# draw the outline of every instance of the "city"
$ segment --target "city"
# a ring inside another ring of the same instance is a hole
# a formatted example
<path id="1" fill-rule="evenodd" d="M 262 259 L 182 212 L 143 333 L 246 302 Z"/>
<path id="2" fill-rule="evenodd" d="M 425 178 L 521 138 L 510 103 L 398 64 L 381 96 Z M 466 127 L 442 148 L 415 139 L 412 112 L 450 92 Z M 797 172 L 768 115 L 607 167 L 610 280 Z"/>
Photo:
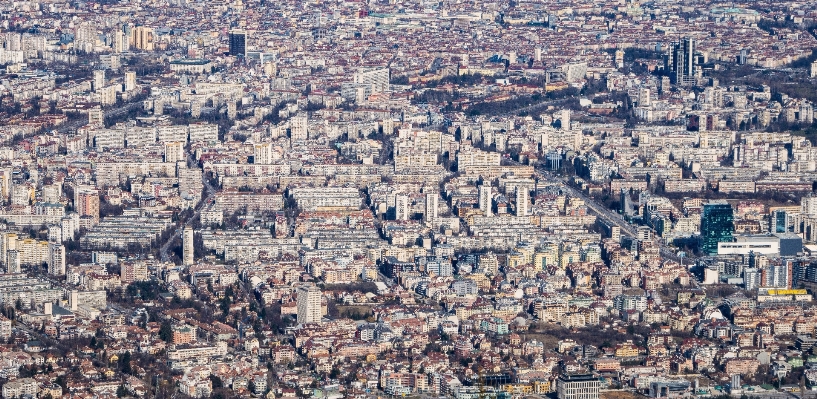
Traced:
<path id="1" fill-rule="evenodd" d="M 741 2 L 602 0 L 593 2 L 539 1 L 439 1 L 93 0 L 12 0 L 0 2 L 0 391 L 4 399 L 212 398 L 615 399 L 671 398 L 810 399 L 817 397 L 817 3 L 799 0 Z"/>

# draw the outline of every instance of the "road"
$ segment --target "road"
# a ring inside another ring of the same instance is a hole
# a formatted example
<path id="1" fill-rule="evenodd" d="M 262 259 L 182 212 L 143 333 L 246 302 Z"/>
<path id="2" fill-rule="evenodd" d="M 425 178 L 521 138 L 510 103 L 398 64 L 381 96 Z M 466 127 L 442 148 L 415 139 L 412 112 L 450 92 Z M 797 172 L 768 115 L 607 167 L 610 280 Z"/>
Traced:
<path id="1" fill-rule="evenodd" d="M 161 261 L 166 262 L 170 261 L 169 251 L 175 237 L 179 236 L 183 233 L 183 229 L 199 216 L 204 207 L 212 201 L 216 191 L 204 174 L 203 173 L 202 178 L 206 196 L 195 206 L 193 215 L 184 221 L 180 221 L 172 235 L 169 238 L 160 248 L 160 257 Z M 192 155 L 188 154 L 188 165 L 193 163 Z"/>
<path id="2" fill-rule="evenodd" d="M 559 182 L 564 186 L 566 191 L 573 197 L 579 198 L 583 200 L 590 211 L 609 225 L 614 225 L 619 227 L 622 234 L 633 238 L 637 237 L 637 229 L 623 218 L 621 215 L 605 207 L 592 198 L 587 196 L 581 192 L 568 185 L 566 179 L 555 176 L 543 170 L 536 170 L 537 177 L 546 180 L 555 180 Z M 655 240 L 659 243 L 660 254 L 662 258 L 672 260 L 680 263 L 681 260 L 675 252 L 668 247 L 660 240 Z"/>
<path id="3" fill-rule="evenodd" d="M 117 107 L 105 110 L 104 114 L 105 114 L 104 118 L 117 117 L 130 111 L 131 109 L 142 106 L 141 100 L 140 102 L 127 103 Z M 55 130 L 59 133 L 65 134 L 74 131 L 88 123 L 87 119 L 79 119 L 74 121 L 66 123 L 57 127 Z"/>

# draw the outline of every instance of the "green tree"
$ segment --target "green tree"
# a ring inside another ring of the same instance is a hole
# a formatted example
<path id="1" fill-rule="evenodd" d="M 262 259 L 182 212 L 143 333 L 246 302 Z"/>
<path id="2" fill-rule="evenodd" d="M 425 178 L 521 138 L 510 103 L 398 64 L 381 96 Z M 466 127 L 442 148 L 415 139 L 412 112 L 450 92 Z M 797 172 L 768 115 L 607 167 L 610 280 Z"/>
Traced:
<path id="1" fill-rule="evenodd" d="M 207 378 L 209 378 L 212 384 L 212 388 L 215 389 L 222 388 L 224 387 L 223 382 L 220 378 L 220 377 L 213 375 L 211 375 Z"/>
<path id="2" fill-rule="evenodd" d="M 161 324 L 159 332 L 159 338 L 166 342 L 170 342 L 172 339 L 172 329 L 170 323 L 165 321 Z"/>
<path id="3" fill-rule="evenodd" d="M 119 362 L 120 370 L 125 374 L 130 374 L 132 373 L 131 362 L 131 353 L 128 351 L 123 354 L 121 358 L 119 358 Z"/>
<path id="4" fill-rule="evenodd" d="M 125 385 L 120 385 L 117 389 L 116 393 L 117 397 L 121 398 L 127 396 L 128 394 L 128 392 L 124 386 Z"/>

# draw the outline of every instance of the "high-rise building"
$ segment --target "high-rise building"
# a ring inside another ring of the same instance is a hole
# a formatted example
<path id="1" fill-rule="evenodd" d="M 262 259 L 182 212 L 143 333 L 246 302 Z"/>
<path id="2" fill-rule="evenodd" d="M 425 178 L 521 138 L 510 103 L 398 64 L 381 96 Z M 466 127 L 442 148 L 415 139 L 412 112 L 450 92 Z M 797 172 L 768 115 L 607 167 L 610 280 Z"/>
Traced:
<path id="1" fill-rule="evenodd" d="M 528 216 L 529 202 L 530 202 L 529 193 L 527 189 L 522 187 L 517 187 L 516 192 L 516 216 Z"/>
<path id="2" fill-rule="evenodd" d="M 702 250 L 707 254 L 713 255 L 718 253 L 718 242 L 727 242 L 732 241 L 732 235 L 734 231 L 734 219 L 733 210 L 730 204 L 723 201 L 704 204 L 701 217 L 701 224 Z"/>
<path id="3" fill-rule="evenodd" d="M 425 200 L 426 198 L 425 205 L 424 221 L 427 223 L 431 223 L 438 218 L 438 207 L 439 195 L 435 192 L 429 192 L 431 193 L 426 193 Z"/>
<path id="4" fill-rule="evenodd" d="M 257 143 L 254 145 L 253 164 L 271 164 L 273 161 L 273 148 L 271 143 L 267 142 L 263 142 L 261 143 Z"/>
<path id="5" fill-rule="evenodd" d="M 395 220 L 406 221 L 410 219 L 410 215 L 409 198 L 407 195 L 397 195 L 395 198 Z"/>
<path id="6" fill-rule="evenodd" d="M 641 107 L 647 107 L 651 106 L 651 96 L 650 89 L 648 88 L 641 88 L 639 91 L 638 102 L 638 106 Z"/>
<path id="7" fill-rule="evenodd" d="M 488 184 L 483 184 L 479 189 L 479 208 L 482 212 L 484 216 L 488 217 L 492 216 L 492 199 L 491 186 Z"/>
<path id="8" fill-rule="evenodd" d="M 125 78 L 124 89 L 126 92 L 134 90 L 136 87 L 136 72 L 134 71 L 128 71 L 126 72 L 125 73 Z"/>
<path id="9" fill-rule="evenodd" d="M 185 159 L 184 152 L 184 143 L 179 141 L 175 141 L 171 142 L 164 142 L 164 158 L 165 162 L 170 163 L 174 163 L 186 160 Z"/>
<path id="10" fill-rule="evenodd" d="M 77 188 L 75 192 L 74 204 L 75 210 L 80 216 L 92 216 L 96 224 L 99 220 L 99 202 L 100 200 L 98 191 L 94 188 Z"/>
<path id="11" fill-rule="evenodd" d="M 810 67 L 810 77 L 817 77 L 817 61 L 813 61 Z"/>
<path id="12" fill-rule="evenodd" d="M 20 253 L 16 250 L 8 250 L 6 253 L 6 272 L 10 274 L 18 273 L 22 273 L 21 266 L 21 260 Z"/>
<path id="13" fill-rule="evenodd" d="M 695 64 L 696 66 L 695 53 L 695 40 L 689 37 L 685 37 L 679 42 L 674 44 L 665 56 L 665 67 L 670 73 L 670 77 L 674 80 L 676 84 L 684 86 L 690 85 L 694 82 Z"/>
<path id="14" fill-rule="evenodd" d="M 154 51 L 154 32 L 152 28 L 141 26 L 137 26 L 132 30 L 133 36 L 133 46 L 137 49 L 147 51 Z"/>
<path id="15" fill-rule="evenodd" d="M 183 230 L 183 263 L 186 267 L 194 264 L 194 231 L 192 227 L 188 226 Z"/>
<path id="16" fill-rule="evenodd" d="M 754 267 L 751 267 L 744 269 L 743 273 L 744 285 L 745 290 L 753 290 L 757 288 L 761 285 L 761 271 Z"/>
<path id="17" fill-rule="evenodd" d="M 246 56 L 246 48 L 247 34 L 245 30 L 239 29 L 234 29 L 229 32 L 229 55 L 234 56 L 239 56 L 243 57 Z"/>
<path id="18" fill-rule="evenodd" d="M 56 243 L 49 243 L 49 250 L 48 273 L 52 275 L 60 276 L 65 274 L 66 268 L 66 252 L 65 248 L 62 244 Z"/>
<path id="19" fill-rule="evenodd" d="M 113 35 L 113 51 L 117 53 L 121 53 L 129 50 L 129 43 L 126 36 L 124 32 L 118 29 Z"/>
<path id="20" fill-rule="evenodd" d="M 784 233 L 788 232 L 789 219 L 786 211 L 782 210 L 777 210 L 772 213 L 771 222 L 771 233 Z"/>
<path id="21" fill-rule="evenodd" d="M 321 292 L 319 288 L 313 285 L 299 287 L 297 291 L 297 321 L 299 324 L 320 323 L 322 318 L 321 301 Z"/>
<path id="22" fill-rule="evenodd" d="M 100 91 L 105 85 L 105 70 L 101 69 L 93 70 L 93 90 L 96 92 Z"/>
<path id="23" fill-rule="evenodd" d="M 792 284 L 792 262 L 784 260 L 781 262 L 776 262 L 770 265 L 763 271 L 762 276 L 763 280 L 762 282 L 764 287 L 791 288 Z"/>

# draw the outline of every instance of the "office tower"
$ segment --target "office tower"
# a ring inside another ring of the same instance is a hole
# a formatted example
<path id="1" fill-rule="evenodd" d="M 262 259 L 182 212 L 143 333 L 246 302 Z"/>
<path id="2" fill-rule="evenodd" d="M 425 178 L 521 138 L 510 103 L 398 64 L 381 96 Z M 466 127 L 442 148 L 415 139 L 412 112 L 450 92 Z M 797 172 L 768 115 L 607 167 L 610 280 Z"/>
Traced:
<path id="1" fill-rule="evenodd" d="M 674 79 L 676 84 L 684 86 L 692 85 L 694 82 L 695 54 L 695 42 L 693 38 L 685 37 L 678 43 L 674 44 L 670 52 L 665 55 L 665 67 L 670 72 L 670 76 Z"/>
<path id="2" fill-rule="evenodd" d="M 154 32 L 152 28 L 142 26 L 138 26 L 133 29 L 133 44 L 136 49 L 147 51 L 154 51 Z"/>
<path id="3" fill-rule="evenodd" d="M 297 291 L 297 321 L 299 324 L 320 323 L 322 318 L 321 301 L 321 292 L 319 288 L 313 285 L 299 287 Z"/>
<path id="4" fill-rule="evenodd" d="M 125 73 L 125 78 L 124 89 L 126 92 L 134 90 L 136 87 L 136 75 L 135 71 L 128 71 L 126 72 Z"/>
<path id="5" fill-rule="evenodd" d="M 424 221 L 428 224 L 432 223 L 434 221 L 438 218 L 438 201 L 439 197 L 436 192 L 432 192 L 426 194 Z"/>
<path id="6" fill-rule="evenodd" d="M 20 273 L 22 272 L 21 267 L 21 258 L 20 253 L 16 250 L 8 250 L 6 253 L 7 262 L 6 260 L 6 270 L 8 274 Z"/>
<path id="7" fill-rule="evenodd" d="M 491 186 L 487 184 L 482 184 L 479 189 L 479 209 L 483 212 L 483 216 L 489 217 L 492 216 L 492 203 Z"/>
<path id="8" fill-rule="evenodd" d="M 771 222 L 770 224 L 772 233 L 783 233 L 788 232 L 788 215 L 786 211 L 781 210 L 777 210 L 771 213 Z"/>
<path id="9" fill-rule="evenodd" d="M 80 216 L 92 216 L 96 224 L 99 220 L 99 192 L 94 188 L 77 188 L 75 192 L 74 204 L 75 210 Z"/>
<path id="10" fill-rule="evenodd" d="M 183 232 L 183 263 L 186 267 L 194 264 L 194 231 L 192 227 L 186 226 Z"/>
<path id="11" fill-rule="evenodd" d="M 516 216 L 527 216 L 528 212 L 530 199 L 529 198 L 529 193 L 527 189 L 522 187 L 517 187 L 516 192 Z"/>
<path id="12" fill-rule="evenodd" d="M 537 62 L 541 62 L 542 60 L 542 49 L 538 47 L 534 49 L 534 60 Z"/>
<path id="13" fill-rule="evenodd" d="M 243 57 L 246 56 L 246 46 L 247 34 L 245 30 L 239 29 L 234 29 L 229 32 L 229 55 L 234 56 L 239 56 Z"/>
<path id="14" fill-rule="evenodd" d="M 406 195 L 397 195 L 395 198 L 395 220 L 405 221 L 410 219 L 409 197 Z"/>
<path id="15" fill-rule="evenodd" d="M 66 252 L 65 248 L 62 244 L 56 243 L 49 243 L 49 250 L 48 273 L 52 275 L 60 276 L 65 274 L 66 268 Z"/>
<path id="16" fill-rule="evenodd" d="M 732 207 L 724 201 L 720 202 L 714 202 L 704 205 L 701 217 L 701 225 L 702 249 L 706 254 L 713 255 L 717 254 L 719 242 L 727 242 L 732 241 L 732 236 L 734 229 L 734 219 Z"/>

